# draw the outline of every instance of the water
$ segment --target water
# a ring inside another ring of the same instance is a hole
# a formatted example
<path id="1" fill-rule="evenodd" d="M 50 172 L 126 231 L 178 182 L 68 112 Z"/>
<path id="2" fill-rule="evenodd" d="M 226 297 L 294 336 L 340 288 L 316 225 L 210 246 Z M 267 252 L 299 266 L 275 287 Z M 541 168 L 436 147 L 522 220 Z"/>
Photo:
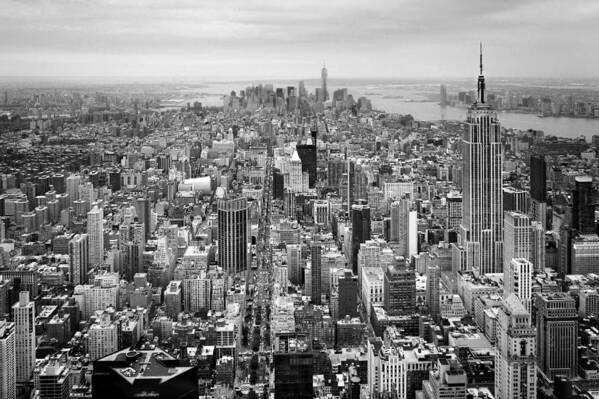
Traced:
<path id="1" fill-rule="evenodd" d="M 439 92 L 439 84 L 435 82 L 405 82 L 342 80 L 331 80 L 329 84 L 331 93 L 339 87 L 346 87 L 355 99 L 363 95 L 370 99 L 374 108 L 391 113 L 410 114 L 417 120 L 433 121 L 444 120 L 466 120 L 466 108 L 442 107 L 436 101 L 432 101 Z M 500 124 L 507 128 L 525 130 L 529 129 L 542 130 L 548 135 L 573 138 L 583 135 L 589 141 L 592 136 L 599 133 L 599 119 L 552 117 L 539 118 L 536 114 L 528 114 L 509 112 L 498 112 Z M 228 82 L 210 83 L 201 88 L 182 89 L 181 93 L 185 98 L 184 102 L 200 101 L 205 105 L 222 105 L 222 96 L 234 90 L 238 92 L 251 85 L 271 83 L 276 87 L 297 86 L 298 81 L 275 81 L 273 82 Z M 305 86 L 311 93 L 321 83 L 317 80 L 305 80 Z"/>

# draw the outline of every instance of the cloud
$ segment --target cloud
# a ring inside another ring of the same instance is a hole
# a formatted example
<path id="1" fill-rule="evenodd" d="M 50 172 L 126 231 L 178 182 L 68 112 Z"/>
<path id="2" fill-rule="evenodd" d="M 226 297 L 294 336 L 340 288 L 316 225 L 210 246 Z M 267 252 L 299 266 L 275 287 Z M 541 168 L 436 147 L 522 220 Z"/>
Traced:
<path id="1" fill-rule="evenodd" d="M 301 77 L 313 72 L 324 58 L 336 76 L 470 76 L 476 67 L 477 43 L 484 40 L 491 71 L 501 76 L 542 74 L 553 75 L 593 75 L 599 57 L 583 49 L 599 38 L 594 24 L 599 14 L 599 6 L 588 1 L 520 0 L 373 0 L 365 1 L 343 0 L 270 1 L 260 0 L 205 1 L 57 0 L 4 0 L 5 17 L 0 29 L 0 75 L 28 74 L 121 75 L 144 73 L 151 74 L 193 74 L 228 77 Z M 582 59 L 572 66 L 572 55 Z"/>

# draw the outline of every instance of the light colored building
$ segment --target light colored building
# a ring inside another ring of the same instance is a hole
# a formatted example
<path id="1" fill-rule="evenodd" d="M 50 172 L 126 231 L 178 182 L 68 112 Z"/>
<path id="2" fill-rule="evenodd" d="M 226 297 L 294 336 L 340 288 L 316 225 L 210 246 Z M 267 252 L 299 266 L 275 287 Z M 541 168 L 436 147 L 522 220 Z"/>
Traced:
<path id="1" fill-rule="evenodd" d="M 530 218 L 526 214 L 511 211 L 504 214 L 504 229 L 503 264 L 504 274 L 512 259 L 519 258 L 530 259 L 531 249 L 531 244 L 530 240 L 531 236 Z"/>
<path id="2" fill-rule="evenodd" d="M 29 300 L 29 291 L 22 291 L 19 295 L 19 301 L 13 305 L 12 309 L 15 325 L 15 338 L 16 374 L 17 382 L 28 382 L 31 378 L 35 363 L 36 338 L 35 331 L 35 303 Z"/>
<path id="3" fill-rule="evenodd" d="M 0 367 L 0 397 L 8 399 L 16 399 L 16 351 L 15 324 L 4 320 L 0 320 L 0 363 L 3 367 Z"/>
<path id="4" fill-rule="evenodd" d="M 382 306 L 384 303 L 384 275 L 383 270 L 379 265 L 374 267 L 366 267 L 362 268 L 361 289 L 362 299 L 368 318 L 370 318 L 371 310 L 372 306 Z"/>
<path id="5" fill-rule="evenodd" d="M 118 350 L 118 327 L 116 323 L 111 322 L 109 313 L 102 313 L 99 322 L 91 325 L 88 330 L 87 335 L 87 346 L 91 361 L 93 361 L 110 354 Z"/>
<path id="6" fill-rule="evenodd" d="M 87 214 L 87 231 L 89 247 L 89 264 L 93 266 L 103 263 L 104 258 L 104 244 L 103 221 L 104 216 L 103 213 L 103 209 L 95 205 Z"/>
<path id="7" fill-rule="evenodd" d="M 530 314 L 531 311 L 532 289 L 532 277 L 534 268 L 531 262 L 523 258 L 512 258 L 504 272 L 504 296 L 507 297 L 511 294 L 515 294 Z"/>
<path id="8" fill-rule="evenodd" d="M 499 399 L 536 399 L 537 391 L 536 349 L 536 331 L 531 325 L 531 316 L 518 297 L 512 293 L 505 298 L 498 314 L 497 333 L 497 347 L 495 363 L 495 396 Z"/>
<path id="9" fill-rule="evenodd" d="M 467 269 L 476 269 L 479 274 L 500 272 L 503 266 L 503 202 L 502 187 L 503 153 L 501 140 L 500 125 L 496 113 L 486 101 L 484 76 L 482 72 L 482 51 L 481 53 L 481 70 L 478 79 L 478 88 L 477 101 L 469 108 L 466 121 L 467 129 L 462 140 L 463 163 L 462 167 L 463 203 L 463 216 L 460 228 L 460 233 L 463 244 L 468 252 L 472 246 L 477 256 L 469 259 L 470 263 Z"/>

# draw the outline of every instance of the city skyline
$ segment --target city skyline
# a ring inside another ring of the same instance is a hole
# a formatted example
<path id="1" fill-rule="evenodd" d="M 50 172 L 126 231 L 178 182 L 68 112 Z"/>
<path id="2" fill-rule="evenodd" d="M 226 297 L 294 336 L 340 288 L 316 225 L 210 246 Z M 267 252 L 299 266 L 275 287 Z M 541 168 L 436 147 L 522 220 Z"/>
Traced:
<path id="1" fill-rule="evenodd" d="M 198 6 L 196 2 L 179 2 L 176 7 L 161 1 L 144 2 L 78 1 L 60 1 L 5 2 L 6 16 L 0 31 L 5 40 L 0 44 L 0 76 L 129 77 L 156 77 L 217 79 L 297 79 L 313 76 L 311 72 L 324 59 L 331 74 L 340 78 L 415 78 L 468 77 L 471 73 L 476 53 L 475 44 L 481 40 L 486 44 L 490 76 L 512 77 L 595 78 L 599 57 L 587 50 L 587 43 L 599 38 L 594 26 L 599 6 L 585 2 L 530 1 L 480 2 L 468 0 L 450 3 L 434 0 L 424 2 L 383 0 L 367 5 L 355 2 L 301 3 L 252 1 L 222 4 L 211 3 Z"/>

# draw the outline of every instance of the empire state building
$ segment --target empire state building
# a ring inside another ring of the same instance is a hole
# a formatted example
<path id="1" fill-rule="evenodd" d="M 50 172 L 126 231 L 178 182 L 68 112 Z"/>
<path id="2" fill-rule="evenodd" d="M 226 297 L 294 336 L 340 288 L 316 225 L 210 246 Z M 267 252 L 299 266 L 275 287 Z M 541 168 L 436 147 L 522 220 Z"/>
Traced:
<path id="1" fill-rule="evenodd" d="M 496 112 L 485 101 L 485 81 L 483 73 L 482 54 L 481 44 L 480 61 L 480 73 L 478 77 L 478 90 L 477 101 L 472 104 L 468 111 L 466 122 L 467 128 L 462 139 L 463 165 L 463 207 L 462 222 L 460 228 L 460 238 L 466 252 L 467 270 L 473 270 L 479 274 L 503 272 L 502 254 L 503 250 L 503 208 L 502 185 L 502 147 L 500 133 L 500 125 L 498 121 Z"/>

